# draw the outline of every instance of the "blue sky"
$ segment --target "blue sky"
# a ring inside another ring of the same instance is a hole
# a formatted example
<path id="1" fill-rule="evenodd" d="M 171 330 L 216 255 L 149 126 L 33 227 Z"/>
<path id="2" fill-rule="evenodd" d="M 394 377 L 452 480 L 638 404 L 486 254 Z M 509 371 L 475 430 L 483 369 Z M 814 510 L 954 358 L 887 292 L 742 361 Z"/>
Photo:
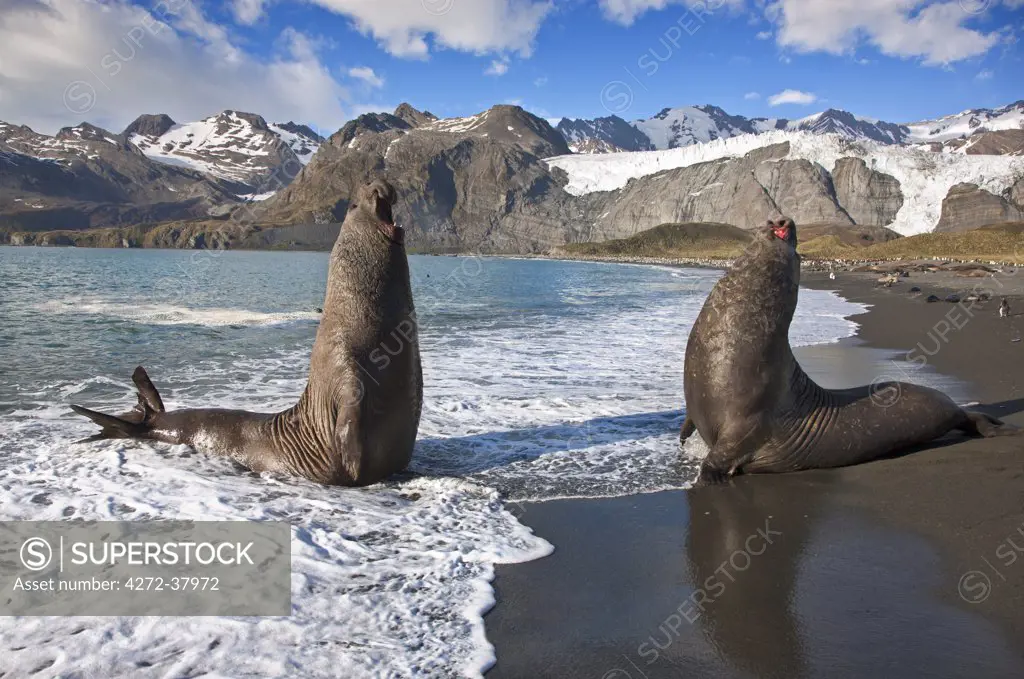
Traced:
<path id="1" fill-rule="evenodd" d="M 179 120 L 196 119 L 229 108 L 258 112 L 273 121 L 291 119 L 311 124 L 328 133 L 362 111 L 391 109 L 403 100 L 444 117 L 473 114 L 496 103 L 517 103 L 543 117 L 593 117 L 615 113 L 627 119 L 649 117 L 666 106 L 711 103 L 741 115 L 798 118 L 831 106 L 899 123 L 954 113 L 970 107 L 993 107 L 1024 98 L 1024 62 L 1019 38 L 1024 37 L 1024 0 L 459 0 L 233 0 L 223 3 L 177 0 L 143 3 L 73 0 L 14 0 L 0 20 L 0 119 L 27 123 L 45 132 L 85 119 L 119 130 L 139 113 L 167 112 Z"/>
<path id="2" fill-rule="evenodd" d="M 1024 98 L 1024 62 L 1018 37 L 1024 37 L 1024 9 L 999 4 L 976 16 L 963 11 L 966 26 L 983 32 L 1006 31 L 1002 41 L 981 53 L 945 64 L 924 65 L 925 57 L 887 56 L 868 41 L 860 41 L 842 55 L 779 46 L 771 23 L 761 13 L 721 8 L 705 13 L 696 2 L 647 11 L 627 26 L 608 18 L 596 2 L 571 2 L 558 5 L 538 30 L 530 56 L 510 56 L 504 75 L 486 75 L 496 55 L 477 55 L 446 49 L 437 50 L 426 60 L 395 58 L 354 28 L 346 18 L 320 8 L 269 7 L 268 20 L 253 28 L 252 39 L 266 43 L 280 23 L 290 22 L 307 31 L 336 36 L 340 43 L 336 50 L 339 60 L 370 66 L 386 84 L 372 96 L 387 103 L 407 101 L 445 117 L 471 114 L 502 101 L 516 102 L 545 117 L 594 117 L 615 113 L 628 119 L 647 117 L 667 106 L 713 103 L 740 115 L 798 117 L 830 106 L 890 120 L 907 121 L 957 112 L 969 107 L 997 106 Z M 769 106 L 767 97 L 791 89 L 816 95 L 814 103 Z M 620 93 L 633 100 L 625 111 Z"/>

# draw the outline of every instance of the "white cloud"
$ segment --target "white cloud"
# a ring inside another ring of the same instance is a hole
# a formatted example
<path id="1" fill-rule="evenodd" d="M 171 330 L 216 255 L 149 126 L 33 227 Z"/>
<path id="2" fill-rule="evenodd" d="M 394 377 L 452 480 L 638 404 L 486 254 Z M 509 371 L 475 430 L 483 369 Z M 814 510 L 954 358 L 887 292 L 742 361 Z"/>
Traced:
<path id="1" fill-rule="evenodd" d="M 975 77 L 975 79 L 980 80 L 990 80 L 995 76 L 991 70 L 986 69 L 979 72 Z"/>
<path id="2" fill-rule="evenodd" d="M 140 113 L 166 113 L 183 122 L 209 116 L 228 108 L 259 113 L 270 121 L 295 120 L 334 130 L 344 122 L 350 97 L 316 55 L 320 42 L 292 29 L 282 30 L 274 56 L 258 57 L 235 45 L 225 27 L 209 21 L 195 5 L 167 3 L 181 13 L 156 17 L 140 7 L 118 0 L 102 3 L 73 0 L 22 0 L 5 8 L 0 19 L 0 82 L 4 119 L 47 132 L 86 120 L 119 131 Z"/>
<path id="3" fill-rule="evenodd" d="M 744 100 L 755 100 L 759 99 L 761 95 L 757 92 L 749 92 L 744 95 Z"/>
<path id="4" fill-rule="evenodd" d="M 672 5 L 685 5 L 679 11 L 692 14 L 691 20 L 699 20 L 706 15 L 712 15 L 724 9 L 736 9 L 744 6 L 746 0 L 710 0 L 706 3 L 692 0 L 598 0 L 604 16 L 610 20 L 625 26 L 631 26 L 637 18 L 648 11 L 655 11 L 664 9 Z"/>
<path id="5" fill-rule="evenodd" d="M 502 76 L 508 72 L 509 66 L 509 62 L 505 59 L 497 59 L 492 61 L 489 67 L 484 72 L 485 75 L 494 76 Z"/>
<path id="6" fill-rule="evenodd" d="M 778 0 L 766 7 L 766 15 L 777 23 L 777 40 L 779 45 L 806 52 L 821 51 L 836 54 L 849 53 L 865 40 L 887 55 L 902 58 L 919 58 L 929 65 L 942 65 L 983 54 L 1000 41 L 998 32 L 984 33 L 966 26 L 979 15 L 964 10 L 964 0 L 863 0 Z"/>
<path id="7" fill-rule="evenodd" d="M 535 87 L 543 87 L 547 85 L 550 79 L 546 76 L 535 78 L 534 83 Z"/>
<path id="8" fill-rule="evenodd" d="M 384 80 L 376 74 L 372 67 L 353 67 L 348 70 L 348 75 L 364 82 L 372 88 L 381 88 L 384 84 Z"/>
<path id="9" fill-rule="evenodd" d="M 781 105 L 790 104 L 808 105 L 813 103 L 817 100 L 817 96 L 811 93 L 791 89 L 787 89 L 768 98 L 769 105 L 773 107 Z"/>
<path id="10" fill-rule="evenodd" d="M 252 25 L 256 23 L 265 16 L 266 3 L 270 0 L 232 0 L 231 5 L 231 10 L 236 22 L 245 25 Z"/>
<path id="11" fill-rule="evenodd" d="M 662 10 L 669 4 L 671 0 L 600 0 L 599 4 L 606 18 L 623 25 L 629 26 L 642 14 L 651 10 Z"/>
<path id="12" fill-rule="evenodd" d="M 359 31 L 376 39 L 387 52 L 398 57 L 426 58 L 431 50 L 428 38 L 438 47 L 480 54 L 495 52 L 513 52 L 525 56 L 530 54 L 533 41 L 542 22 L 553 8 L 553 0 L 386 0 L 312 0 L 317 4 L 334 12 L 351 18 Z"/>
<path id="13" fill-rule="evenodd" d="M 756 38 L 760 40 L 767 40 L 773 38 L 773 33 L 770 31 L 761 31 L 756 34 Z"/>

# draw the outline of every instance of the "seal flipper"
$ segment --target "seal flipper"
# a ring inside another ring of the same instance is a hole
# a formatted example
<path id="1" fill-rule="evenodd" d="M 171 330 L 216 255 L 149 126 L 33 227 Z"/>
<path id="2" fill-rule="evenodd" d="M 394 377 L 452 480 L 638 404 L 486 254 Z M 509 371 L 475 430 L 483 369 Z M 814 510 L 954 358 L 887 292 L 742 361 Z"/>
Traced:
<path id="1" fill-rule="evenodd" d="M 141 439 L 148 438 L 147 433 L 151 428 L 143 423 L 135 423 L 128 420 L 105 414 L 72 404 L 71 408 L 75 413 L 87 417 L 100 426 L 103 430 L 98 434 L 83 440 L 78 443 L 105 439 L 122 438 L 134 438 Z"/>
<path id="2" fill-rule="evenodd" d="M 987 438 L 1002 436 L 1015 436 L 1024 435 L 1024 431 L 1012 425 L 1007 424 L 996 418 L 983 413 L 964 410 L 968 422 L 959 428 L 967 434 Z"/>
<path id="3" fill-rule="evenodd" d="M 165 412 L 161 397 L 142 366 L 138 366 L 131 376 L 138 390 L 138 405 L 130 412 L 119 417 L 110 415 L 72 404 L 71 408 L 75 413 L 89 418 L 103 429 L 100 433 L 76 442 L 82 443 L 116 438 L 152 439 L 152 421 L 157 414 Z"/>
<path id="4" fill-rule="evenodd" d="M 693 487 L 702 487 L 720 485 L 726 485 L 735 473 L 714 467 L 705 460 L 700 467 L 697 479 L 693 483 Z"/>
<path id="5" fill-rule="evenodd" d="M 150 413 L 161 413 L 165 412 L 164 404 L 156 388 L 150 379 L 146 371 L 142 366 L 138 366 L 133 373 L 132 378 L 138 390 L 139 408 L 148 421 Z"/>
<path id="6" fill-rule="evenodd" d="M 687 415 L 681 427 L 679 439 L 680 445 L 684 444 L 687 439 L 696 431 L 696 427 L 692 419 Z"/>

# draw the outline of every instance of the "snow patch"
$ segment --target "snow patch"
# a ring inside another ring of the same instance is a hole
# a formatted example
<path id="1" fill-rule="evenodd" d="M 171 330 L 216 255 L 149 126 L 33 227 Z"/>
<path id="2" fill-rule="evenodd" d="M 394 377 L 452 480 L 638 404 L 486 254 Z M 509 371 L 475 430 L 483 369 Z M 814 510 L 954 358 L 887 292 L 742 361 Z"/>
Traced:
<path id="1" fill-rule="evenodd" d="M 473 116 L 462 118 L 441 119 L 423 127 L 422 129 L 445 132 L 456 133 L 464 133 L 472 131 L 484 124 L 489 112 L 484 112 Z"/>
<path id="2" fill-rule="evenodd" d="M 990 131 L 1017 129 L 1024 129 L 1024 101 L 992 110 L 986 109 L 975 109 L 933 120 L 921 121 L 908 124 L 911 134 L 910 142 L 943 142 L 962 137 L 968 137 L 982 127 Z"/>

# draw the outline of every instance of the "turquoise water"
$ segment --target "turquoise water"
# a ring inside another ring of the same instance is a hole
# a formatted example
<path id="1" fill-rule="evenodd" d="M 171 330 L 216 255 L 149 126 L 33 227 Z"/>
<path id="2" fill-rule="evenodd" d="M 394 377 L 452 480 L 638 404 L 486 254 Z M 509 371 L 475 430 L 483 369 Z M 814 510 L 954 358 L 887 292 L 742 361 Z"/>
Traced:
<path id="1" fill-rule="evenodd" d="M 293 523 L 293 615 L 286 619 L 0 619 L 0 670 L 20 676 L 52 658 L 52 674 L 79 672 L 102 677 L 126 673 L 141 677 L 185 674 L 334 676 L 343 665 L 347 676 L 441 676 L 478 672 L 493 660 L 480 617 L 490 604 L 493 564 L 540 558 L 552 548 L 515 520 L 516 500 L 624 495 L 686 486 L 694 474 L 700 450 L 679 451 L 676 439 L 682 412 L 682 362 L 688 330 L 719 274 L 715 271 L 497 258 L 411 257 L 424 367 L 425 406 L 411 472 L 368 489 L 323 488 L 298 480 L 246 473 L 227 461 L 195 455 L 185 448 L 123 441 L 70 445 L 95 431 L 66 407 L 71 402 L 118 412 L 136 400 L 129 376 L 136 365 L 145 365 L 169 408 L 215 406 L 271 411 L 291 406 L 303 389 L 329 261 L 325 253 L 296 253 L 0 248 L 0 519 L 276 519 Z M 853 333 L 845 316 L 860 310 L 829 293 L 805 290 L 791 336 L 794 345 L 827 342 Z"/>

